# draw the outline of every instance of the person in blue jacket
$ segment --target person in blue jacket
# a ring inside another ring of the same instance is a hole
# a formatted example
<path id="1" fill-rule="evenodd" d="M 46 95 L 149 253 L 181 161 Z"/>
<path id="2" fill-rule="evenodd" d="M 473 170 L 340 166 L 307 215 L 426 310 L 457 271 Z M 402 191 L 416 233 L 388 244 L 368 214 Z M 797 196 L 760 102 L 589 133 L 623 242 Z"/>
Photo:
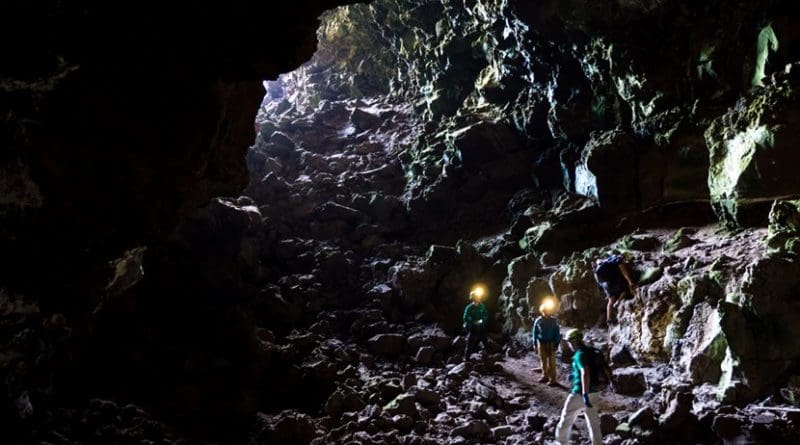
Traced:
<path id="1" fill-rule="evenodd" d="M 558 386 L 556 371 L 556 352 L 559 346 L 561 338 L 559 321 L 553 316 L 555 309 L 555 304 L 553 300 L 547 299 L 539 306 L 540 315 L 534 322 L 532 330 L 532 336 L 535 348 L 538 352 L 542 366 L 543 376 L 540 380 L 540 384 L 549 382 L 549 386 Z"/>

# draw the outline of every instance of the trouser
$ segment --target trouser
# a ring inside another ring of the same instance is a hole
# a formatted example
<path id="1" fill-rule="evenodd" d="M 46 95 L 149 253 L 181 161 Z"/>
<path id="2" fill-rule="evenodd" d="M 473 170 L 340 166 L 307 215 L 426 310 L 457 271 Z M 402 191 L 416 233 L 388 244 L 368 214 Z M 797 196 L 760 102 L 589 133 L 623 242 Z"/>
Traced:
<path id="1" fill-rule="evenodd" d="M 466 344 L 464 354 L 464 360 L 468 359 L 471 352 L 472 346 L 474 343 L 478 343 L 482 345 L 485 350 L 487 347 L 487 330 L 485 324 L 478 325 L 466 323 L 463 326 L 467 333 Z"/>
<path id="2" fill-rule="evenodd" d="M 556 375 L 556 357 L 557 343 L 553 342 L 539 342 L 539 346 L 538 350 L 543 372 L 543 376 L 548 378 L 552 384 L 557 382 Z"/>
<path id="3" fill-rule="evenodd" d="M 556 439 L 559 444 L 566 445 L 570 444 L 570 437 L 573 424 L 578 415 L 583 411 L 589 430 L 589 437 L 592 445 L 602 445 L 603 442 L 598 411 L 598 405 L 600 400 L 598 392 L 589 393 L 589 398 L 592 408 L 585 407 L 581 394 L 577 393 L 570 393 L 564 404 L 562 411 L 561 416 L 556 428 Z"/>

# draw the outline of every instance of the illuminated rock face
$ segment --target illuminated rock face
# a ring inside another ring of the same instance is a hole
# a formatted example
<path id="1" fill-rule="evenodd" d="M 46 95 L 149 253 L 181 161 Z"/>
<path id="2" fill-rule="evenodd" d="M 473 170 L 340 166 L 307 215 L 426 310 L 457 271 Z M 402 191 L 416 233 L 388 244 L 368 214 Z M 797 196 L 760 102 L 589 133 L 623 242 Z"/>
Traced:
<path id="1" fill-rule="evenodd" d="M 488 180 L 472 187 L 491 189 L 529 186 L 531 174 L 537 187 L 566 189 L 588 197 L 604 211 L 615 212 L 679 206 L 712 198 L 721 219 L 740 201 L 755 204 L 777 196 L 778 190 L 763 195 L 744 184 L 735 191 L 739 176 L 757 175 L 759 161 L 737 160 L 772 140 L 770 128 L 759 129 L 755 108 L 772 106 L 751 104 L 753 112 L 736 118 L 738 131 L 723 128 L 740 109 L 724 114 L 749 87 L 756 76 L 776 107 L 793 88 L 793 79 L 783 74 L 785 63 L 792 63 L 798 37 L 778 2 L 736 4 L 713 2 L 684 9 L 675 2 L 613 2 L 604 8 L 587 2 L 475 2 L 380 0 L 367 7 L 352 7 L 327 15 L 319 34 L 322 50 L 310 64 L 286 77 L 290 93 L 287 99 L 298 108 L 314 106 L 324 99 L 384 95 L 413 104 L 418 121 L 427 125 L 405 153 L 404 168 L 408 172 L 407 199 L 418 215 L 451 206 L 450 213 L 465 216 L 447 196 L 457 196 L 464 183 L 477 180 L 461 171 L 486 172 Z M 508 128 L 520 138 L 520 150 L 507 151 L 500 157 L 491 154 L 504 144 L 486 140 L 466 152 L 453 143 L 466 128 L 488 124 Z M 524 162 L 532 169 L 501 175 L 495 172 Z M 758 154 L 765 166 L 778 154 Z M 756 206 L 762 222 L 767 215 L 764 206 Z M 776 139 L 791 145 L 791 135 Z M 767 179 L 761 188 L 776 188 Z M 709 21 L 699 26 L 697 16 Z M 354 44 L 364 51 L 349 51 Z"/>
<path id="2" fill-rule="evenodd" d="M 772 84 L 754 91 L 724 115 L 715 120 L 706 132 L 707 142 L 710 148 L 711 162 L 709 173 L 709 188 L 716 211 L 722 220 L 732 225 L 766 223 L 766 212 L 774 200 L 795 197 L 800 189 L 800 179 L 784 167 L 792 165 L 798 161 L 796 147 L 799 135 L 796 130 L 796 123 L 800 117 L 797 99 L 796 84 L 788 77 L 777 84 Z M 789 65 L 786 70 L 797 70 L 797 66 Z"/>

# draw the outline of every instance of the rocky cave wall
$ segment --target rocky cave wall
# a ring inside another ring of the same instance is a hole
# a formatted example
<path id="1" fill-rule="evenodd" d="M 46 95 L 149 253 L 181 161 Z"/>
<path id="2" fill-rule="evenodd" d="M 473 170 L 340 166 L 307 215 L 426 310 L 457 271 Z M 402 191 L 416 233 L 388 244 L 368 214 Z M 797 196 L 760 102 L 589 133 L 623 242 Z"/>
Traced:
<path id="1" fill-rule="evenodd" d="M 263 91 L 260 82 L 297 67 L 314 54 L 319 14 L 349 1 L 309 0 L 278 4 L 243 0 L 202 4 L 186 2 L 79 2 L 15 1 L 2 4 L 0 92 L 0 281 L 3 302 L 2 409 L 4 435 L 35 431 L 27 440 L 52 440 L 58 430 L 75 440 L 85 441 L 94 431 L 64 432 L 64 425 L 98 407 L 86 408 L 86 397 L 103 395 L 159 407 L 177 418 L 210 416 L 218 424 L 238 415 L 249 403 L 241 396 L 242 388 L 252 386 L 252 378 L 234 382 L 218 398 L 191 399 L 192 381 L 220 379 L 220 367 L 191 371 L 183 362 L 187 356 L 212 356 L 243 348 L 237 320 L 220 321 L 219 314 L 230 313 L 231 301 L 219 296 L 236 290 L 216 288 L 216 298 L 196 278 L 215 279 L 212 270 L 225 268 L 211 258 L 200 266 L 175 237 L 176 226 L 188 217 L 208 221 L 208 210 L 203 210 L 213 197 L 239 194 L 249 178 L 242 158 L 253 139 L 253 122 Z M 137 281 L 144 297 L 122 296 Z M 197 335 L 209 335 L 212 345 L 201 352 Z M 53 416 L 58 407 L 70 408 Z"/>
<path id="2" fill-rule="evenodd" d="M 612 2 L 601 6 L 588 2 L 438 1 L 386 1 L 344 9 L 328 16 L 320 34 L 322 54 L 284 80 L 285 96 L 266 101 L 251 159 L 251 192 L 264 213 L 270 212 L 267 190 L 291 190 L 294 177 L 326 169 L 324 161 L 310 162 L 319 142 L 302 135 L 303 122 L 337 126 L 328 116 L 347 113 L 353 142 L 360 132 L 389 133 L 397 130 L 395 104 L 402 104 L 407 138 L 378 141 L 398 159 L 405 179 L 402 190 L 374 182 L 370 199 L 341 193 L 351 190 L 333 163 L 329 182 L 339 193 L 310 196 L 309 208 L 337 204 L 353 211 L 339 227 L 324 235 L 312 227 L 306 237 L 334 239 L 348 235 L 361 222 L 371 223 L 377 238 L 356 238 L 344 244 L 357 252 L 396 238 L 417 251 L 391 268 L 388 277 L 401 302 L 426 314 L 440 312 L 439 322 L 456 318 L 459 304 L 452 301 L 470 278 L 487 281 L 497 294 L 498 326 L 507 334 L 525 337 L 530 317 L 542 296 L 555 293 L 561 300 L 562 321 L 590 326 L 604 307 L 591 278 L 591 261 L 608 245 L 628 252 L 646 275 L 646 286 L 633 302 L 625 303 L 624 322 L 609 333 L 618 346 L 612 355 L 632 354 L 638 363 L 670 363 L 694 384 L 718 385 L 723 400 L 752 400 L 795 369 L 798 356 L 792 347 L 775 347 L 792 337 L 795 281 L 776 283 L 765 277 L 793 267 L 784 245 L 766 252 L 763 227 L 785 226 L 799 189 L 790 166 L 794 164 L 798 46 L 796 7 L 786 2 Z M 399 228 L 375 216 L 367 203 L 383 202 L 387 197 L 403 201 Z M 717 223 L 733 231 L 714 234 L 676 228 Z M 324 149 L 348 159 L 350 147 L 342 141 Z M 763 326 L 776 324 L 785 328 L 763 332 Z M 303 158 L 294 172 L 292 155 Z M 782 301 L 779 309 L 761 300 Z M 653 230 L 673 229 L 668 237 Z M 356 45 L 364 51 L 341 52 Z M 714 245 L 714 237 L 730 239 Z"/>
<path id="3" fill-rule="evenodd" d="M 354 425 L 387 423 L 408 432 L 445 403 L 413 382 L 421 368 L 454 391 L 467 375 L 464 366 L 438 373 L 460 347 L 457 320 L 470 284 L 480 280 L 491 287 L 494 337 L 512 353 L 529 328 L 529 317 L 544 294 L 558 295 L 563 323 L 592 326 L 604 304 L 591 279 L 591 259 L 608 246 L 627 251 L 645 275 L 641 293 L 621 306 L 622 323 L 609 330 L 611 355 L 617 365 L 632 365 L 657 403 L 719 395 L 723 401 L 745 403 L 774 391 L 797 367 L 796 297 L 798 213 L 795 162 L 798 68 L 797 10 L 787 1 L 731 2 L 646 1 L 380 0 L 324 13 L 318 49 L 312 58 L 318 13 L 345 2 L 308 1 L 279 6 L 252 2 L 150 9 L 142 3 L 123 14 L 105 7 L 36 3 L 10 4 L 4 40 L 31 35 L 27 44 L 5 48 L 3 141 L 1 286 L 8 355 L 3 355 L 3 413 L 17 430 L 53 441 L 52 431 L 78 441 L 96 432 L 72 427 L 87 416 L 110 438 L 135 434 L 171 437 L 170 427 L 149 419 L 133 404 L 121 408 L 93 397 L 140 404 L 185 433 L 270 443 L 344 440 L 355 436 Z M 255 143 L 242 163 L 265 80 L 292 70 L 261 104 Z M 424 440 L 434 444 L 446 434 L 432 427 Z M 702 227 L 719 221 L 729 232 Z"/>

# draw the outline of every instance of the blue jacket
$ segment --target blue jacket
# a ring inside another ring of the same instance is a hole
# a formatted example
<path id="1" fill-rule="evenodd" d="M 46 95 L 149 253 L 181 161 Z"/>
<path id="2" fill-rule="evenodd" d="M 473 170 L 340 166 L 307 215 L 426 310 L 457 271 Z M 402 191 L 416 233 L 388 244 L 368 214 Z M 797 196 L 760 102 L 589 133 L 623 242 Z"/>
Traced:
<path id="1" fill-rule="evenodd" d="M 533 326 L 532 333 L 533 340 L 545 343 L 556 343 L 560 342 L 560 327 L 558 321 L 553 317 L 549 317 L 539 316 L 535 321 Z"/>

